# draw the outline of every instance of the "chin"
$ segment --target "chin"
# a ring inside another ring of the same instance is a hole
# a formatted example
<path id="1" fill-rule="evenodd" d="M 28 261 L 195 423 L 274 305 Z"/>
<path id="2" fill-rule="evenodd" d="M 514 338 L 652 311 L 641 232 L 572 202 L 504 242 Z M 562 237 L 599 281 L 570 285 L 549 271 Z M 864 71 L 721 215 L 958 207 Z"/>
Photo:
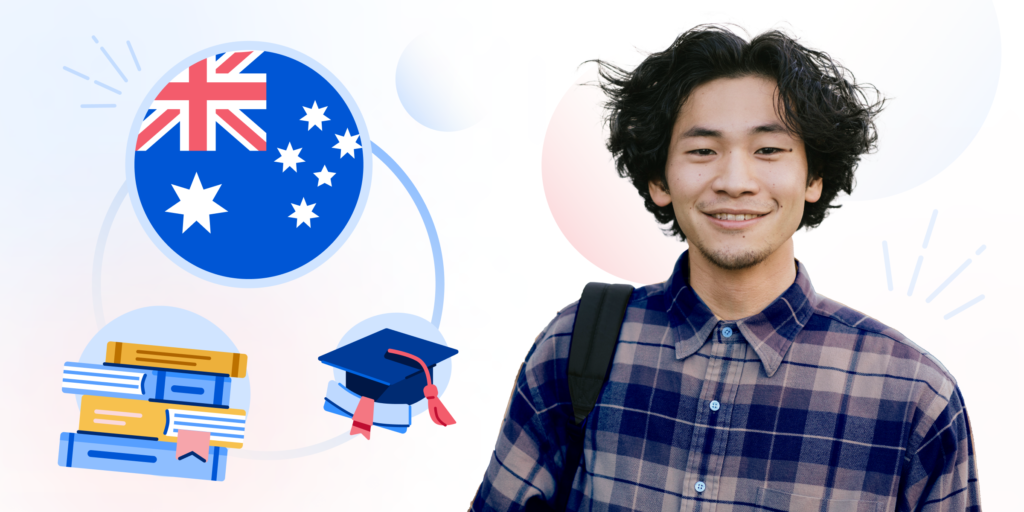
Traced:
<path id="1" fill-rule="evenodd" d="M 767 259 L 772 253 L 771 248 L 751 248 L 710 250 L 698 243 L 693 243 L 692 246 L 714 265 L 727 270 L 739 270 L 749 268 L 759 264 Z"/>

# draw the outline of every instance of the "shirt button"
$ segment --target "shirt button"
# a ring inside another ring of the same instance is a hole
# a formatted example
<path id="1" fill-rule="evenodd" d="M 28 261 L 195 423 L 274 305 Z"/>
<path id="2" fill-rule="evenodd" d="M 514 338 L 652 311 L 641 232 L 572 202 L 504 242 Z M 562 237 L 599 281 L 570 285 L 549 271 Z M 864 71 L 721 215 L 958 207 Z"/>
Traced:
<path id="1" fill-rule="evenodd" d="M 733 329 L 730 327 L 724 327 L 722 331 L 722 336 L 726 338 L 732 337 L 733 333 Z"/>
<path id="2" fill-rule="evenodd" d="M 714 400 L 710 402 L 709 406 L 712 412 L 713 411 L 717 411 L 719 410 L 721 405 L 720 404 L 717 400 Z"/>
<path id="3" fill-rule="evenodd" d="M 706 488 L 706 484 L 702 481 L 697 481 L 694 487 L 695 489 L 698 493 L 703 493 Z"/>

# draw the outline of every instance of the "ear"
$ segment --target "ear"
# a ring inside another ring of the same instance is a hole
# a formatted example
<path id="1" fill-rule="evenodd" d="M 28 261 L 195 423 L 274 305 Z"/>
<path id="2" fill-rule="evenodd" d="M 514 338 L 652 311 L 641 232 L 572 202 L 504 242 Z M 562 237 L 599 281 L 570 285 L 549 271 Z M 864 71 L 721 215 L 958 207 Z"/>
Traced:
<path id="1" fill-rule="evenodd" d="M 805 192 L 805 201 L 811 203 L 817 202 L 821 196 L 823 184 L 822 178 L 818 177 L 810 182 Z"/>
<path id="2" fill-rule="evenodd" d="M 662 207 L 668 206 L 671 202 L 671 196 L 667 188 L 662 181 L 653 179 L 648 182 L 650 194 L 653 201 L 657 206 Z"/>

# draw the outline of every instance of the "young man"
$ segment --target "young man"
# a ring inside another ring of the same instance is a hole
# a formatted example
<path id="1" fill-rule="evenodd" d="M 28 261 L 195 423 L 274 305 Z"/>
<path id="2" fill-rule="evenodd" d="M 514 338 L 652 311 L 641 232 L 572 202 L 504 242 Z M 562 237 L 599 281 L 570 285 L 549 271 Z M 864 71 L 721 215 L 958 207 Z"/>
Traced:
<path id="1" fill-rule="evenodd" d="M 668 281 L 635 290 L 628 305 L 607 381 L 585 424 L 582 462 L 566 468 L 567 432 L 573 416 L 565 369 L 577 304 L 564 308 L 538 337 L 519 376 L 490 464 L 471 509 L 477 511 L 532 509 L 541 503 L 553 504 L 557 483 L 567 470 L 574 475 L 568 510 L 627 511 L 946 511 L 980 510 L 976 464 L 968 417 L 955 380 L 937 360 L 892 328 L 814 292 L 807 270 L 795 259 L 791 236 L 800 227 L 817 227 L 840 190 L 850 194 L 859 157 L 875 147 L 874 119 L 883 101 L 871 101 L 850 74 L 823 53 L 809 50 L 781 32 L 767 32 L 747 42 L 725 29 L 704 25 L 683 34 L 666 51 L 652 55 L 630 73 L 601 62 L 604 89 L 609 95 L 610 148 L 622 176 L 630 178 L 654 216 L 688 244 Z"/>

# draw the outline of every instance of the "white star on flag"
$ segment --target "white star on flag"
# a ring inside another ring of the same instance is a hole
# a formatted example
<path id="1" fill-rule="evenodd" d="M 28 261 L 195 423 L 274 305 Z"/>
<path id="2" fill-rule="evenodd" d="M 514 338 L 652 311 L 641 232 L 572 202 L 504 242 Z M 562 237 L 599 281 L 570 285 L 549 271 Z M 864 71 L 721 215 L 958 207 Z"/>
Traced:
<path id="1" fill-rule="evenodd" d="M 281 155 L 274 163 L 282 163 L 283 167 L 282 172 L 286 171 L 289 167 L 297 172 L 297 164 L 306 161 L 299 157 L 299 153 L 303 148 L 293 149 L 289 141 L 287 149 L 278 149 Z"/>
<path id="2" fill-rule="evenodd" d="M 359 135 L 350 135 L 348 128 L 344 136 L 335 134 L 339 142 L 332 148 L 341 150 L 341 159 L 347 154 L 354 158 L 354 153 L 355 149 L 360 149 L 361 147 L 357 142 Z"/>
<path id="3" fill-rule="evenodd" d="M 294 211 L 289 217 L 296 219 L 296 227 L 298 227 L 302 224 L 305 224 L 311 228 L 311 219 L 318 218 L 318 215 L 312 212 L 312 211 L 316 204 L 307 205 L 304 198 L 303 198 L 300 205 L 292 204 Z"/>
<path id="4" fill-rule="evenodd" d="M 324 115 L 325 110 L 329 107 L 318 108 L 316 100 L 314 102 L 312 108 L 302 107 L 306 111 L 306 116 L 302 117 L 299 121 L 306 121 L 309 123 L 307 129 L 310 130 L 314 126 L 318 127 L 322 132 L 322 122 L 331 120 Z"/>
<path id="5" fill-rule="evenodd" d="M 318 187 L 324 184 L 326 184 L 333 187 L 331 180 L 336 173 L 330 172 L 327 169 L 325 165 L 321 172 L 313 173 L 318 179 Z"/>
<path id="6" fill-rule="evenodd" d="M 171 184 L 180 201 L 165 211 L 183 215 L 183 221 L 182 234 L 191 226 L 197 222 L 210 233 L 210 215 L 228 211 L 213 201 L 221 185 L 217 185 L 204 190 L 197 172 L 189 189 Z"/>

